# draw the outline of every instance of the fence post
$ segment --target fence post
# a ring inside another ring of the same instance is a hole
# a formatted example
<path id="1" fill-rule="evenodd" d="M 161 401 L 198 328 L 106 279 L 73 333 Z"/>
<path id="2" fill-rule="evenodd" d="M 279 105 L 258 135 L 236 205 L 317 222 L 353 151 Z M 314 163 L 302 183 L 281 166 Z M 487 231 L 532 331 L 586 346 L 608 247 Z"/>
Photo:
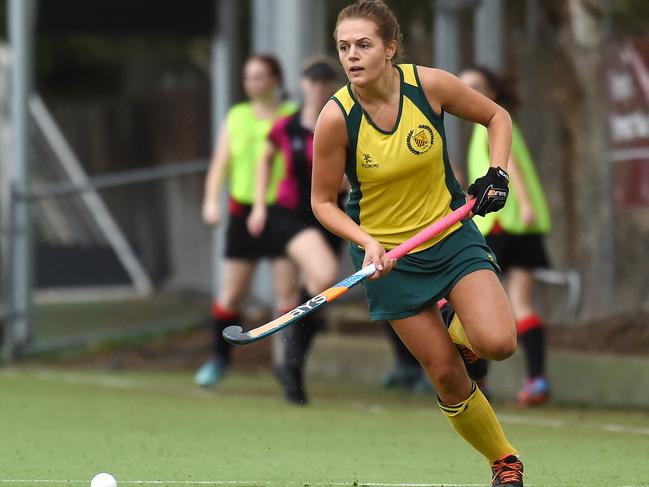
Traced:
<path id="1" fill-rule="evenodd" d="M 474 45 L 475 59 L 477 63 L 487 66 L 498 73 L 502 73 L 504 67 L 503 34 L 503 4 L 502 0 L 490 0 L 486 2 L 481 2 L 474 11 L 474 27 L 475 25 Z"/>
<path id="2" fill-rule="evenodd" d="M 9 132 L 10 128 L 9 117 L 9 101 L 10 97 L 9 82 L 9 49 L 4 43 L 0 43 L 0 363 L 4 362 L 7 343 L 9 311 L 10 305 L 9 290 L 10 246 L 11 242 L 10 235 L 10 225 L 11 191 L 9 161 L 10 156 L 9 141 Z"/>
<path id="3" fill-rule="evenodd" d="M 434 4 L 434 66 L 456 74 L 460 68 L 459 31 L 459 13 L 465 6 L 463 2 L 457 2 L 453 0 L 437 0 Z M 447 151 L 452 161 L 460 156 L 460 132 L 459 119 L 447 113 L 444 120 Z"/>
<path id="4" fill-rule="evenodd" d="M 33 0 L 9 0 L 9 35 L 11 54 L 11 143 L 12 151 L 10 167 L 12 187 L 12 224 L 11 235 L 12 243 L 10 287 L 11 309 L 9 347 L 10 359 L 20 354 L 27 344 L 31 334 L 30 325 L 32 271 L 31 260 L 32 256 L 29 202 L 20 196 L 29 189 L 28 153 L 28 99 L 32 84 L 32 41 L 34 4 Z"/>

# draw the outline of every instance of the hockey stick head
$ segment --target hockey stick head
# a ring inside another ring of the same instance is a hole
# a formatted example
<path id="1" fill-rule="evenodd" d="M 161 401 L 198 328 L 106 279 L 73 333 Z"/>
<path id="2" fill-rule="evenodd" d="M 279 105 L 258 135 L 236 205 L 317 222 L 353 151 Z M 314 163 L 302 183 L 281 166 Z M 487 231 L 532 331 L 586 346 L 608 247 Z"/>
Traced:
<path id="1" fill-rule="evenodd" d="M 225 340 L 233 344 L 240 345 L 251 343 L 270 335 L 300 320 L 307 315 L 315 311 L 344 292 L 336 287 L 332 287 L 319 295 L 315 296 L 305 303 L 263 325 L 243 333 L 242 327 L 235 325 L 225 328 L 222 333 Z"/>
<path id="2" fill-rule="evenodd" d="M 257 340 L 251 337 L 246 333 L 244 332 L 242 327 L 237 325 L 232 325 L 234 326 L 229 326 L 223 330 L 222 334 L 225 339 L 229 342 L 233 344 L 247 344 Z"/>

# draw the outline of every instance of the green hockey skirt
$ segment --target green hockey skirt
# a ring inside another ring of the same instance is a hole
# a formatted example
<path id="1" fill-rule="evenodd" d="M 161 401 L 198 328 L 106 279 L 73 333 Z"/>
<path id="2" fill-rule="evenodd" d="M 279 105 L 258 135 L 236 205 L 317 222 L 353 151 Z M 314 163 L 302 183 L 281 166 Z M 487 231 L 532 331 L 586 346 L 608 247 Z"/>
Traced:
<path id="1" fill-rule="evenodd" d="M 395 268 L 386 276 L 374 281 L 365 280 L 364 285 L 368 301 L 371 320 L 393 320 L 406 318 L 418 314 L 421 310 L 443 298 L 447 297 L 454 286 L 462 277 L 481 269 L 489 269 L 500 275 L 500 270 L 494 254 L 486 244 L 484 238 L 471 220 L 463 222 L 461 227 L 430 248 L 414 253 L 408 254 L 397 261 Z M 350 242 L 350 251 L 353 263 L 357 270 L 361 268 L 365 250 Z"/>

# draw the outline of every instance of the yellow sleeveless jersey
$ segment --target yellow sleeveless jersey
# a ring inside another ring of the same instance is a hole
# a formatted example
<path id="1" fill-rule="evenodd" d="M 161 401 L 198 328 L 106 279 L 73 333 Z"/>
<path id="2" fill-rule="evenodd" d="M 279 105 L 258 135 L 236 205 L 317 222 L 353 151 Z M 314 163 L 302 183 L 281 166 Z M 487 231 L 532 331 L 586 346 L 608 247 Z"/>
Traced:
<path id="1" fill-rule="evenodd" d="M 393 131 L 387 132 L 377 127 L 355 98 L 349 83 L 332 96 L 344 113 L 348 136 L 347 158 L 345 171 L 352 186 L 346 210 L 350 217 L 388 250 L 395 247 L 460 206 L 464 203 L 464 196 L 449 163 L 444 132 L 443 114 L 437 115 L 429 104 L 420 83 L 415 65 L 397 65 L 400 76 L 400 107 Z M 460 227 L 462 223 L 458 223 L 412 251 L 416 252 L 429 248 Z"/>

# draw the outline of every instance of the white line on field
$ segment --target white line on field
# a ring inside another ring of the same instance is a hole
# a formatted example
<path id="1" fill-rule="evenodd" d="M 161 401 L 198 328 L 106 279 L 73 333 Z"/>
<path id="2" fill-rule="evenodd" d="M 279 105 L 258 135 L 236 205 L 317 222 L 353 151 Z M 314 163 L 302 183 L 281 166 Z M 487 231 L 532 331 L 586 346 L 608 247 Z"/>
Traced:
<path id="1" fill-rule="evenodd" d="M 374 483 L 371 482 L 367 483 L 357 483 L 358 487 L 485 487 L 489 484 L 460 484 L 438 483 L 434 484 L 426 483 Z M 348 483 L 337 483 L 333 484 L 328 485 L 339 487 L 343 486 L 347 487 L 351 485 Z"/>
<path id="2" fill-rule="evenodd" d="M 565 421 L 545 418 L 540 418 L 523 415 L 508 414 L 503 413 L 497 414 L 498 418 L 501 422 L 513 424 L 520 424 L 534 426 L 538 426 L 550 428 L 559 428 L 563 426 Z"/>
<path id="3" fill-rule="evenodd" d="M 180 485 L 236 485 L 253 487 L 277 485 L 281 485 L 302 486 L 307 485 L 329 487 L 487 487 L 488 484 L 448 483 L 391 483 L 369 482 L 336 482 L 312 483 L 307 481 L 299 482 L 272 482 L 222 481 L 210 481 L 154 480 L 118 480 L 118 484 L 157 485 L 165 484 Z M 0 479 L 0 483 L 34 483 L 57 484 L 88 484 L 89 480 L 53 480 L 31 479 Z M 639 486 L 624 486 L 627 487 L 641 487 Z"/>
<path id="4" fill-rule="evenodd" d="M 641 434 L 645 435 L 649 435 L 649 428 L 644 427 L 631 427 L 622 425 L 612 424 L 602 424 L 601 427 L 606 431 L 624 433 Z"/>
<path id="5" fill-rule="evenodd" d="M 540 418 L 524 415 L 507 414 L 503 413 L 497 415 L 500 421 L 504 423 L 518 424 L 551 428 L 560 428 L 566 426 L 566 421 L 544 418 Z M 615 424 L 596 423 L 596 425 L 589 428 L 608 432 L 636 434 L 645 435 L 649 435 L 649 428 L 645 427 L 638 427 Z"/>
<path id="6" fill-rule="evenodd" d="M 133 480 L 131 481 L 120 481 L 119 483 L 148 485 L 149 484 L 157 485 L 162 484 L 189 485 L 230 485 L 259 486 L 263 486 L 267 484 L 260 482 L 231 481 L 172 481 L 150 480 Z"/>
<path id="7" fill-rule="evenodd" d="M 33 370 L 29 372 L 33 377 L 43 380 L 54 381 L 61 381 L 72 384 L 86 385 L 111 389 L 128 390 L 185 397 L 193 397 L 205 399 L 210 399 L 215 396 L 208 391 L 196 388 L 188 388 L 163 385 L 156 386 L 142 384 L 139 382 L 119 377 L 91 376 L 81 373 L 59 371 Z M 524 415 L 502 413 L 496 416 L 504 423 L 543 427 L 544 428 L 560 428 L 566 426 L 568 422 L 558 419 L 542 418 Z M 649 428 L 620 425 L 616 424 L 597 423 L 593 426 L 586 426 L 590 429 L 614 433 L 649 435 Z M 1 374 L 13 375 L 16 371 L 8 369 Z M 389 484 L 359 484 L 374 487 L 381 485 L 389 487 Z M 375 413 L 383 412 L 380 408 L 371 411 Z M 422 484 L 428 486 L 435 486 L 435 484 Z"/>
<path id="8" fill-rule="evenodd" d="M 267 485 L 267 483 L 257 482 L 244 482 L 237 480 L 119 480 L 118 484 L 133 484 L 154 485 L 165 484 L 188 485 L 237 485 L 260 486 Z M 27 479 L 0 479 L 0 483 L 11 484 L 24 484 L 28 483 L 51 484 L 88 484 L 89 480 L 57 480 Z"/>
<path id="9" fill-rule="evenodd" d="M 104 388 L 170 395 L 175 396 L 205 398 L 213 398 L 214 395 L 202 389 L 196 388 L 191 389 L 187 388 L 170 386 L 162 384 L 158 386 L 154 385 L 144 385 L 139 382 L 127 379 L 117 377 L 95 376 L 89 376 L 83 373 L 61 372 L 39 370 L 31 373 L 37 379 L 52 381 L 61 381 L 70 384 L 94 386 Z"/>
<path id="10" fill-rule="evenodd" d="M 307 481 L 296 482 L 274 481 L 230 481 L 224 480 L 220 481 L 216 480 L 212 481 L 190 480 L 118 480 L 118 484 L 155 485 L 234 485 L 251 487 L 288 486 L 339 487 L 488 487 L 488 484 L 463 483 L 390 483 L 353 481 L 349 482 L 336 482 L 314 483 Z M 0 484 L 20 484 L 24 483 L 43 484 L 88 484 L 89 480 L 15 479 L 0 479 Z M 622 485 L 618 486 L 610 485 L 606 487 L 649 487 L 649 484 L 638 484 L 636 485 Z M 552 487 L 573 487 L 572 485 L 564 484 L 554 484 L 553 482 Z M 535 484 L 528 484 L 528 487 L 534 487 Z"/>
<path id="11" fill-rule="evenodd" d="M 240 485 L 252 487 L 253 486 L 262 486 L 269 484 L 265 482 L 226 481 L 177 481 L 171 480 L 167 481 L 161 480 L 118 480 L 118 484 L 129 484 L 152 485 L 168 484 L 181 485 Z M 90 480 L 54 480 L 32 479 L 0 479 L 0 483 L 35 483 L 58 484 L 88 484 Z"/>

